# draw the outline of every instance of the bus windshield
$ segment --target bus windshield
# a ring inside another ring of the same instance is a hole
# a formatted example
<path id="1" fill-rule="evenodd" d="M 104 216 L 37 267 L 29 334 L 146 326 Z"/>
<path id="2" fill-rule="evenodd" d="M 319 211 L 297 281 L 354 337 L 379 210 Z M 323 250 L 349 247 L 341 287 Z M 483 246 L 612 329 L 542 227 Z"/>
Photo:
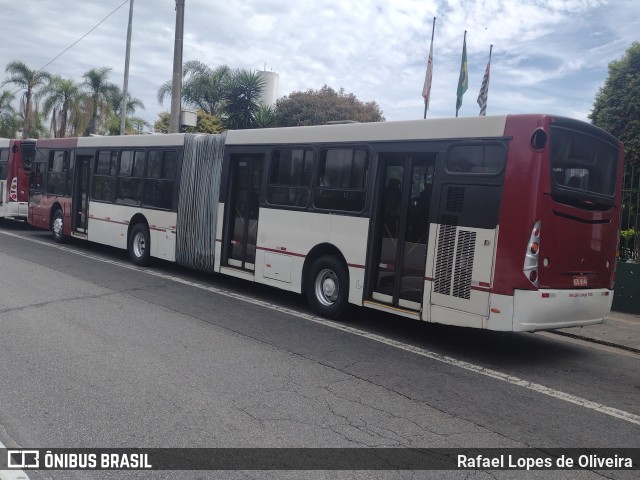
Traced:
<path id="1" fill-rule="evenodd" d="M 613 205 L 615 195 L 618 148 L 607 141 L 577 130 L 552 125 L 550 129 L 550 156 L 552 187 L 552 195 L 556 201 L 567 203 L 586 208 L 601 206 L 607 208 Z"/>

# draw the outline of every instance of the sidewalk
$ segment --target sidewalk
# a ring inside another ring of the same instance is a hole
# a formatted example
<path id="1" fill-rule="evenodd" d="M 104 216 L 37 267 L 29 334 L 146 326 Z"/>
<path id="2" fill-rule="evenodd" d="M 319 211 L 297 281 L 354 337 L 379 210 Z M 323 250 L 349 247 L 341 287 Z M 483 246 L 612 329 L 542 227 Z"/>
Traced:
<path id="1" fill-rule="evenodd" d="M 601 324 L 582 327 L 574 327 L 555 330 L 554 333 L 596 342 L 601 344 L 614 346 L 638 353 L 640 353 L 640 315 L 612 311 L 608 318 Z"/>

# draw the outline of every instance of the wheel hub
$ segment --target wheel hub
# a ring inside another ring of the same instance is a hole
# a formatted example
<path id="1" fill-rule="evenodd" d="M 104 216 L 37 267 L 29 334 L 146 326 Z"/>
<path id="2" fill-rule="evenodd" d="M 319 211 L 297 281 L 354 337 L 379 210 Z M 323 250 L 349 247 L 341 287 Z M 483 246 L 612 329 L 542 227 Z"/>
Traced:
<path id="1" fill-rule="evenodd" d="M 323 293 L 328 297 L 332 297 L 335 293 L 336 289 L 336 285 L 335 281 L 331 278 L 325 278 L 323 284 Z"/>

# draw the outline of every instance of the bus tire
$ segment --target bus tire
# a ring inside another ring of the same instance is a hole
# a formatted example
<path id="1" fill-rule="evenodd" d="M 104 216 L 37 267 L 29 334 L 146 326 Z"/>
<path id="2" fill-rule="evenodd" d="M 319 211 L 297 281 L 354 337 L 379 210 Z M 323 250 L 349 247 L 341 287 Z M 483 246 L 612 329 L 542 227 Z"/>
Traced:
<path id="1" fill-rule="evenodd" d="M 64 235 L 64 219 L 62 210 L 58 209 L 54 213 L 52 219 L 51 226 L 52 236 L 53 240 L 57 243 L 64 243 L 66 239 Z"/>
<path id="2" fill-rule="evenodd" d="M 134 264 L 141 266 L 145 266 L 149 264 L 150 260 L 150 235 L 148 227 L 142 223 L 137 223 L 131 230 L 128 240 L 128 250 L 130 258 Z"/>
<path id="3" fill-rule="evenodd" d="M 348 272 L 344 263 L 335 257 L 330 255 L 325 255 L 315 260 L 312 265 L 308 276 L 306 292 L 308 300 L 313 310 L 320 316 L 333 319 L 340 317 L 348 305 L 349 283 Z"/>

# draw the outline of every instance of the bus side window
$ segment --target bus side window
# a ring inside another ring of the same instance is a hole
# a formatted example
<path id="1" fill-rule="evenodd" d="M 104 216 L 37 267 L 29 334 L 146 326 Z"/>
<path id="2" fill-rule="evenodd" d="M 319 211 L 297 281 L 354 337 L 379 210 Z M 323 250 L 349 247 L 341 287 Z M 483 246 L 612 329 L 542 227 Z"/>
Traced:
<path id="1" fill-rule="evenodd" d="M 32 164 L 32 169 L 30 175 L 30 190 L 35 192 L 43 190 L 43 173 L 45 169 L 45 164 L 39 162 Z"/>
<path id="2" fill-rule="evenodd" d="M 8 164 L 9 150 L 7 149 L 0 149 L 0 180 L 5 180 L 7 179 L 8 171 Z"/>
<path id="3" fill-rule="evenodd" d="M 313 151 L 304 149 L 279 149 L 272 152 L 269 171 L 269 182 L 267 190 L 267 202 L 274 205 L 307 207 L 310 197 L 313 168 Z"/>
<path id="4" fill-rule="evenodd" d="M 115 187 L 115 175 L 117 168 L 117 164 L 118 152 L 114 151 L 99 151 L 96 162 L 93 180 L 92 197 L 95 200 L 110 202 L 114 201 Z"/>
<path id="5" fill-rule="evenodd" d="M 171 209 L 173 205 L 173 196 L 177 165 L 177 150 L 152 150 L 148 152 L 146 170 L 146 174 L 144 182 L 143 205 L 164 209 Z"/>
<path id="6" fill-rule="evenodd" d="M 319 158 L 318 178 L 314 195 L 314 206 L 320 209 L 343 211 L 359 212 L 364 209 L 365 203 L 369 164 L 368 151 L 363 149 L 336 148 L 321 150 Z"/>
<path id="7" fill-rule="evenodd" d="M 117 181 L 117 188 L 116 199 L 118 203 L 130 205 L 140 205 L 142 198 L 142 185 L 144 173 L 144 169 L 145 151 L 140 151 L 126 150 L 121 152 L 121 158 Z"/>
<path id="8" fill-rule="evenodd" d="M 68 152 L 59 150 L 54 150 L 49 153 L 49 166 L 47 172 L 48 177 L 47 186 L 47 193 L 55 195 L 65 195 L 65 191 L 68 167 Z"/>
<path id="9" fill-rule="evenodd" d="M 446 169 L 448 173 L 472 175 L 495 175 L 501 172 L 505 164 L 506 158 L 506 150 L 503 145 L 497 144 L 479 144 L 474 145 L 455 145 L 447 152 L 447 158 Z"/>

